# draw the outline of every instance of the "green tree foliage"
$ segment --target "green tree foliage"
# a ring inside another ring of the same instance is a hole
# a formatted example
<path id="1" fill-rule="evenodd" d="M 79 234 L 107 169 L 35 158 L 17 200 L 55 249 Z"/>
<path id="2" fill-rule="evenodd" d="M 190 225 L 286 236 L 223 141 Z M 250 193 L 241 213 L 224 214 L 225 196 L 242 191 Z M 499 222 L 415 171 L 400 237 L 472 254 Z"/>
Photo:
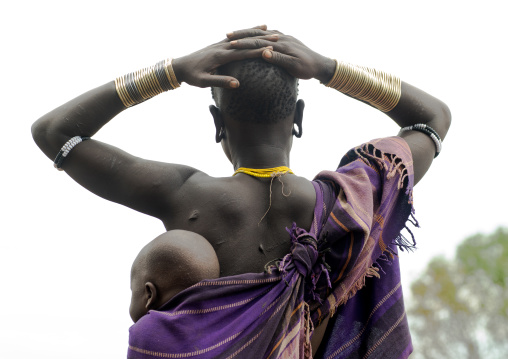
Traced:
<path id="1" fill-rule="evenodd" d="M 508 358 L 508 228 L 500 228 L 490 235 L 479 234 L 466 239 L 457 249 L 455 258 L 451 260 L 440 257 L 433 258 L 422 276 L 412 283 L 411 288 L 412 299 L 409 303 L 408 312 L 415 350 L 412 358 L 461 358 L 484 359 Z"/>

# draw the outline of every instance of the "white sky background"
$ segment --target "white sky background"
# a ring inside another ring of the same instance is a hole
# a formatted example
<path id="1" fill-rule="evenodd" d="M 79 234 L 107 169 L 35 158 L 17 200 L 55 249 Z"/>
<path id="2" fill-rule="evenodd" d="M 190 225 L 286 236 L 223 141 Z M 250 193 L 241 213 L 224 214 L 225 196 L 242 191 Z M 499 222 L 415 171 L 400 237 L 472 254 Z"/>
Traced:
<path id="1" fill-rule="evenodd" d="M 228 31 L 264 24 L 296 37 L 313 49 L 327 56 L 391 72 L 448 103 L 454 119 L 442 153 L 414 192 L 416 215 L 422 227 L 415 231 L 419 249 L 415 253 L 401 255 L 405 293 L 409 294 L 409 284 L 435 254 L 453 255 L 455 246 L 467 236 L 479 232 L 490 232 L 500 225 L 508 225 L 506 162 L 508 71 L 506 8 L 503 1 L 431 1 L 289 1 L 255 2 L 225 1 L 154 1 L 12 2 L 2 6 L 1 107 L 2 138 L 0 145 L 2 156 L 0 235 L 0 358 L 125 358 L 130 320 L 128 308 L 130 298 L 129 279 L 131 263 L 142 246 L 165 230 L 161 222 L 95 196 L 58 171 L 34 144 L 29 126 L 42 115 L 78 95 L 124 74 L 150 65 L 166 57 L 179 57 L 223 39 Z M 233 169 L 214 140 L 214 126 L 207 107 L 212 102 L 209 89 L 197 89 L 184 84 L 179 90 L 164 94 L 119 115 L 94 137 L 141 157 L 190 165 L 215 176 L 229 176 Z M 399 129 L 387 116 L 319 84 L 314 80 L 300 82 L 300 97 L 306 101 L 303 138 L 295 141 L 291 164 L 294 172 L 310 179 L 322 169 L 334 169 L 344 153 L 350 148 L 373 138 L 395 135 Z"/>

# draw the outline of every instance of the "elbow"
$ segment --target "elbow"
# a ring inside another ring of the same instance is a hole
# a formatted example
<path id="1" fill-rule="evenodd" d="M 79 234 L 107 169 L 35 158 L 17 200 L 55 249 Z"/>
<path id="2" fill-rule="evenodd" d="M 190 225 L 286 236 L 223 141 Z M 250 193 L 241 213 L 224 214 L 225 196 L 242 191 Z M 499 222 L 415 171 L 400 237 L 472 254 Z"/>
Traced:
<path id="1" fill-rule="evenodd" d="M 437 100 L 434 105 L 433 108 L 431 119 L 428 123 L 433 129 L 437 131 L 442 140 L 445 138 L 448 131 L 451 125 L 451 112 L 448 106 L 444 102 Z"/>
<path id="2" fill-rule="evenodd" d="M 34 122 L 31 127 L 31 131 L 33 139 L 39 148 L 44 151 L 44 147 L 45 148 L 49 142 L 49 125 L 48 121 L 43 118 L 41 118 Z"/>
<path id="3" fill-rule="evenodd" d="M 451 125 L 452 117 L 451 112 L 448 106 L 444 103 L 442 103 L 441 108 L 440 114 L 441 124 L 442 130 L 441 128 L 442 134 L 441 136 L 443 140 L 444 139 Z"/>
<path id="4" fill-rule="evenodd" d="M 43 117 L 32 124 L 31 129 L 32 137 L 36 144 L 48 158 L 52 158 L 55 154 L 55 150 L 59 145 L 61 146 L 62 138 L 58 142 L 59 137 L 51 129 L 50 121 Z"/>
<path id="5" fill-rule="evenodd" d="M 47 133 L 46 128 L 48 126 L 44 126 L 42 119 L 38 120 L 32 124 L 31 128 L 31 132 L 33 140 L 34 140 L 37 145 L 37 146 L 41 147 L 42 142 L 43 143 Z"/>

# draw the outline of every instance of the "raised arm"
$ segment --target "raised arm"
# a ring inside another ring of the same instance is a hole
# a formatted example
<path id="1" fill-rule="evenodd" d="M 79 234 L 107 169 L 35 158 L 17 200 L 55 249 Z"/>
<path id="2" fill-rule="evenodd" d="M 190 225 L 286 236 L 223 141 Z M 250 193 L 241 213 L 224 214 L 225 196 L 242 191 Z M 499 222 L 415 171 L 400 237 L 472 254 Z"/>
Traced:
<path id="1" fill-rule="evenodd" d="M 273 50 L 265 50 L 262 56 L 265 60 L 285 68 L 290 74 L 301 79 L 309 79 L 314 78 L 319 80 L 324 84 L 334 85 L 340 82 L 340 73 L 335 72 L 339 67 L 339 63 L 313 51 L 292 36 L 285 35 L 277 31 L 265 31 L 261 29 L 248 29 L 228 34 L 232 46 L 239 49 L 245 49 L 266 44 L 265 40 L 245 38 L 247 34 L 251 36 L 259 36 L 269 34 L 275 34 L 279 36 L 278 42 L 273 43 Z M 389 93 L 396 87 L 395 82 L 388 92 L 389 102 L 379 105 L 367 102 L 360 96 L 356 97 L 345 91 L 347 95 L 374 106 L 383 111 L 402 128 L 418 124 L 424 124 L 436 131 L 442 141 L 445 137 L 451 122 L 451 115 L 447 106 L 440 100 L 404 82 L 398 82 L 398 93 Z M 413 130 L 399 131 L 399 136 L 404 138 L 410 147 L 413 158 L 415 184 L 424 176 L 431 164 L 436 154 L 436 144 L 428 134 Z"/>
<path id="2" fill-rule="evenodd" d="M 191 85 L 202 87 L 214 86 L 235 88 L 240 85 L 237 80 L 231 77 L 214 75 L 215 68 L 229 62 L 261 56 L 263 50 L 262 46 L 244 50 L 233 49 L 230 45 L 229 38 L 192 54 L 173 60 L 172 64 L 162 62 L 151 68 L 154 72 L 145 76 L 150 85 L 138 83 L 139 87 L 133 90 L 128 84 L 129 76 L 123 76 L 121 81 L 112 81 L 81 95 L 46 114 L 32 125 L 32 134 L 36 143 L 48 158 L 54 160 L 64 144 L 75 136 L 91 137 L 118 114 L 130 106 L 136 104 L 139 95 L 143 101 L 157 93 L 156 89 L 167 90 L 179 86 L 178 82 L 186 82 Z M 59 165 L 76 181 L 94 193 L 104 198 L 127 206 L 139 211 L 159 218 L 172 210 L 172 199 L 188 178 L 198 171 L 190 167 L 145 160 L 131 155 L 110 145 L 93 140 L 87 140 L 75 146 Z M 269 42 L 275 37 L 269 34 L 260 38 Z"/>

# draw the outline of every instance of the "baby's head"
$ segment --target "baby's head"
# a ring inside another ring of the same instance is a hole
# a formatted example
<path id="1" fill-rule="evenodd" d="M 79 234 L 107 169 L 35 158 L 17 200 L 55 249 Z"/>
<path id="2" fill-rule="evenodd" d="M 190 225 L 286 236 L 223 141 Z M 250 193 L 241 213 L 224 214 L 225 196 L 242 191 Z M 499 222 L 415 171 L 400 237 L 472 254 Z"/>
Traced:
<path id="1" fill-rule="evenodd" d="M 182 230 L 173 230 L 160 235 L 145 246 L 140 252 L 134 261 L 131 271 L 131 288 L 132 294 L 130 308 L 130 316 L 135 323 L 151 309 L 158 309 L 175 295 L 181 291 L 205 279 L 214 279 L 220 276 L 218 259 L 213 248 L 203 236 L 193 232 Z"/>

